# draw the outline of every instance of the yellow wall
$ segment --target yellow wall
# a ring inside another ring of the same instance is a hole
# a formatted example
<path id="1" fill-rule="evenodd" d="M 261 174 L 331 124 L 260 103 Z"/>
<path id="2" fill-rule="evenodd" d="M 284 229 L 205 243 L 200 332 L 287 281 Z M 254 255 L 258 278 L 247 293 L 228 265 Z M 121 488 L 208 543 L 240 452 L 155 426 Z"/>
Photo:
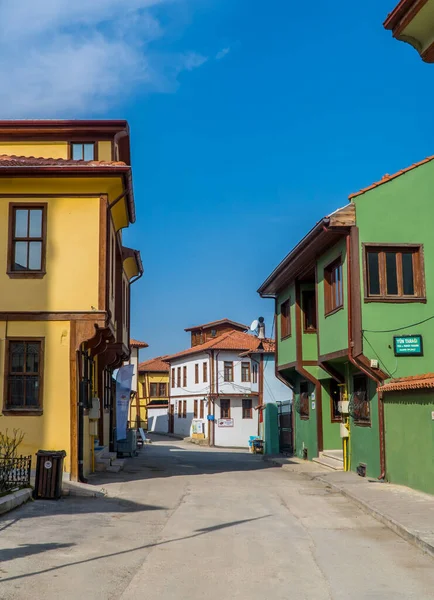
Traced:
<path id="1" fill-rule="evenodd" d="M 0 154 L 14 155 L 19 156 L 51 158 L 58 158 L 67 159 L 69 150 L 67 142 L 57 142 L 53 141 L 35 142 L 32 141 L 28 142 L 0 142 Z"/>
<path id="2" fill-rule="evenodd" d="M 31 454 L 33 458 L 33 468 L 35 464 L 35 454 L 39 449 L 50 450 L 66 450 L 67 454 L 64 465 L 65 472 L 70 472 L 70 399 L 69 322 L 52 321 L 42 322 L 10 322 L 6 325 L 5 321 L 0 321 L 0 411 L 3 407 L 5 354 L 5 342 L 6 332 L 8 337 L 45 337 L 44 352 L 43 397 L 43 416 L 12 416 L 4 415 L 0 416 L 0 431 L 11 430 L 15 428 L 21 428 L 25 433 L 25 438 L 19 449 L 19 453 L 25 455 Z"/>
<path id="3" fill-rule="evenodd" d="M 138 388 L 139 402 L 140 420 L 147 423 L 147 415 L 146 406 L 148 399 L 143 398 L 145 391 L 143 387 L 146 375 L 147 381 L 147 386 L 151 383 L 166 383 L 167 389 L 168 391 L 169 381 L 169 374 L 158 372 L 147 372 L 146 374 L 142 372 L 138 376 Z M 132 402 L 130 410 L 130 421 L 135 422 L 137 415 L 137 401 L 135 398 Z M 160 400 L 163 402 L 168 402 L 168 397 L 163 398 L 161 397 L 152 397 L 151 400 Z"/>
<path id="4" fill-rule="evenodd" d="M 99 141 L 98 144 L 98 160 L 103 161 L 111 161 L 112 159 L 112 145 L 111 141 Z"/>
<path id="5" fill-rule="evenodd" d="M 42 279 L 10 279 L 7 274 L 7 261 L 6 246 L 0 254 L 0 287 L 2 291 L 0 299 L 0 311 L 90 311 L 92 306 L 98 307 L 99 237 L 99 198 L 60 198 L 40 198 L 47 203 L 47 229 L 46 274 Z M 0 239 L 6 242 L 8 238 L 8 222 L 9 202 L 17 202 L 16 198 L 0 199 Z M 21 202 L 30 202 L 25 199 Z"/>

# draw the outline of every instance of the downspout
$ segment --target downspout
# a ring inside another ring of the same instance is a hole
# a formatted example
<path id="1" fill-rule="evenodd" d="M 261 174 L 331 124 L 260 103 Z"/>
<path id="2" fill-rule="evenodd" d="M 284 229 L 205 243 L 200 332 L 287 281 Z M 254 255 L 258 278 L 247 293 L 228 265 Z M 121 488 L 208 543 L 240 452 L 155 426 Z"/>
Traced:
<path id="1" fill-rule="evenodd" d="M 88 481 L 84 475 L 84 395 L 85 385 L 88 386 L 87 380 L 88 372 L 87 355 L 84 364 L 84 377 L 79 376 L 79 391 L 78 414 L 78 451 L 77 455 L 78 469 L 78 480 L 82 483 L 88 483 Z M 84 351 L 80 350 L 77 354 L 80 358 L 80 363 L 82 363 Z M 79 373 L 81 376 L 81 369 L 79 369 Z"/>
<path id="2" fill-rule="evenodd" d="M 372 372 L 359 361 L 358 358 L 353 356 L 353 348 L 354 340 L 352 340 L 353 303 L 352 300 L 352 277 L 351 262 L 352 258 L 351 249 L 351 233 L 349 233 L 346 238 L 347 266 L 347 288 L 348 316 L 348 356 L 350 361 L 357 369 L 361 371 L 376 383 L 381 385 L 384 381 L 381 377 Z M 385 445 L 384 412 L 384 406 L 382 400 L 381 395 L 377 390 L 378 402 L 379 430 L 380 452 L 380 471 L 379 480 L 384 480 L 386 476 Z"/>

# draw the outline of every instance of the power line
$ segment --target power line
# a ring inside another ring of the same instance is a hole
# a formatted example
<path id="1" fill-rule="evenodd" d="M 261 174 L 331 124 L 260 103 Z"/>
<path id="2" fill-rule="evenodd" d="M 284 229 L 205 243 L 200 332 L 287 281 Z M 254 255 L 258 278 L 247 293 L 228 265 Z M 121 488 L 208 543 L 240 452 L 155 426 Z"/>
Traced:
<path id="1" fill-rule="evenodd" d="M 391 333 L 399 331 L 420 325 L 434 319 L 434 315 L 433 315 L 421 321 L 401 327 L 393 329 L 385 330 L 370 330 L 362 329 L 362 334 L 366 332 L 367 333 Z"/>

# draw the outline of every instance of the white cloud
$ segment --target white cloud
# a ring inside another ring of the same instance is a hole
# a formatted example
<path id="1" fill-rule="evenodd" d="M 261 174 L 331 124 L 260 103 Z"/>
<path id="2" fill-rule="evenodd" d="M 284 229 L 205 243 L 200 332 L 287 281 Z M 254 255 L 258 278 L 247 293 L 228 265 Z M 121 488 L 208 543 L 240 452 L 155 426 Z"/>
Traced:
<path id="1" fill-rule="evenodd" d="M 176 88 L 176 78 L 181 71 L 197 68 L 207 60 L 196 52 L 187 52 L 176 55 L 157 52 L 153 43 L 164 41 L 164 27 L 158 17 L 160 11 L 165 9 L 165 17 L 170 16 L 170 5 L 184 0 L 82 0 L 0 0 L 0 118 L 78 116 L 101 113 L 119 104 L 135 91 L 171 91 Z"/>
<path id="2" fill-rule="evenodd" d="M 215 58 L 216 60 L 220 60 L 224 58 L 227 54 L 228 55 L 231 49 L 230 47 L 225 47 L 216 54 Z"/>

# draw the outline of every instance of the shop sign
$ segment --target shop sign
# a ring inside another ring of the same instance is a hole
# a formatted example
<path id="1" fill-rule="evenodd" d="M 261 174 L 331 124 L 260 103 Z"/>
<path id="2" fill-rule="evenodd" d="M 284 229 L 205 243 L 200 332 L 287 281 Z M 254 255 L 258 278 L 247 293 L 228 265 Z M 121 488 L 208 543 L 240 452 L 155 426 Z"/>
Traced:
<path id="1" fill-rule="evenodd" d="M 405 336 L 394 336 L 394 352 L 395 356 L 423 356 L 423 342 L 422 335 L 407 335 Z"/>
<path id="2" fill-rule="evenodd" d="M 234 425 L 234 419 L 230 418 L 231 419 L 227 418 L 228 419 L 219 419 L 218 422 L 218 427 L 233 427 Z"/>

